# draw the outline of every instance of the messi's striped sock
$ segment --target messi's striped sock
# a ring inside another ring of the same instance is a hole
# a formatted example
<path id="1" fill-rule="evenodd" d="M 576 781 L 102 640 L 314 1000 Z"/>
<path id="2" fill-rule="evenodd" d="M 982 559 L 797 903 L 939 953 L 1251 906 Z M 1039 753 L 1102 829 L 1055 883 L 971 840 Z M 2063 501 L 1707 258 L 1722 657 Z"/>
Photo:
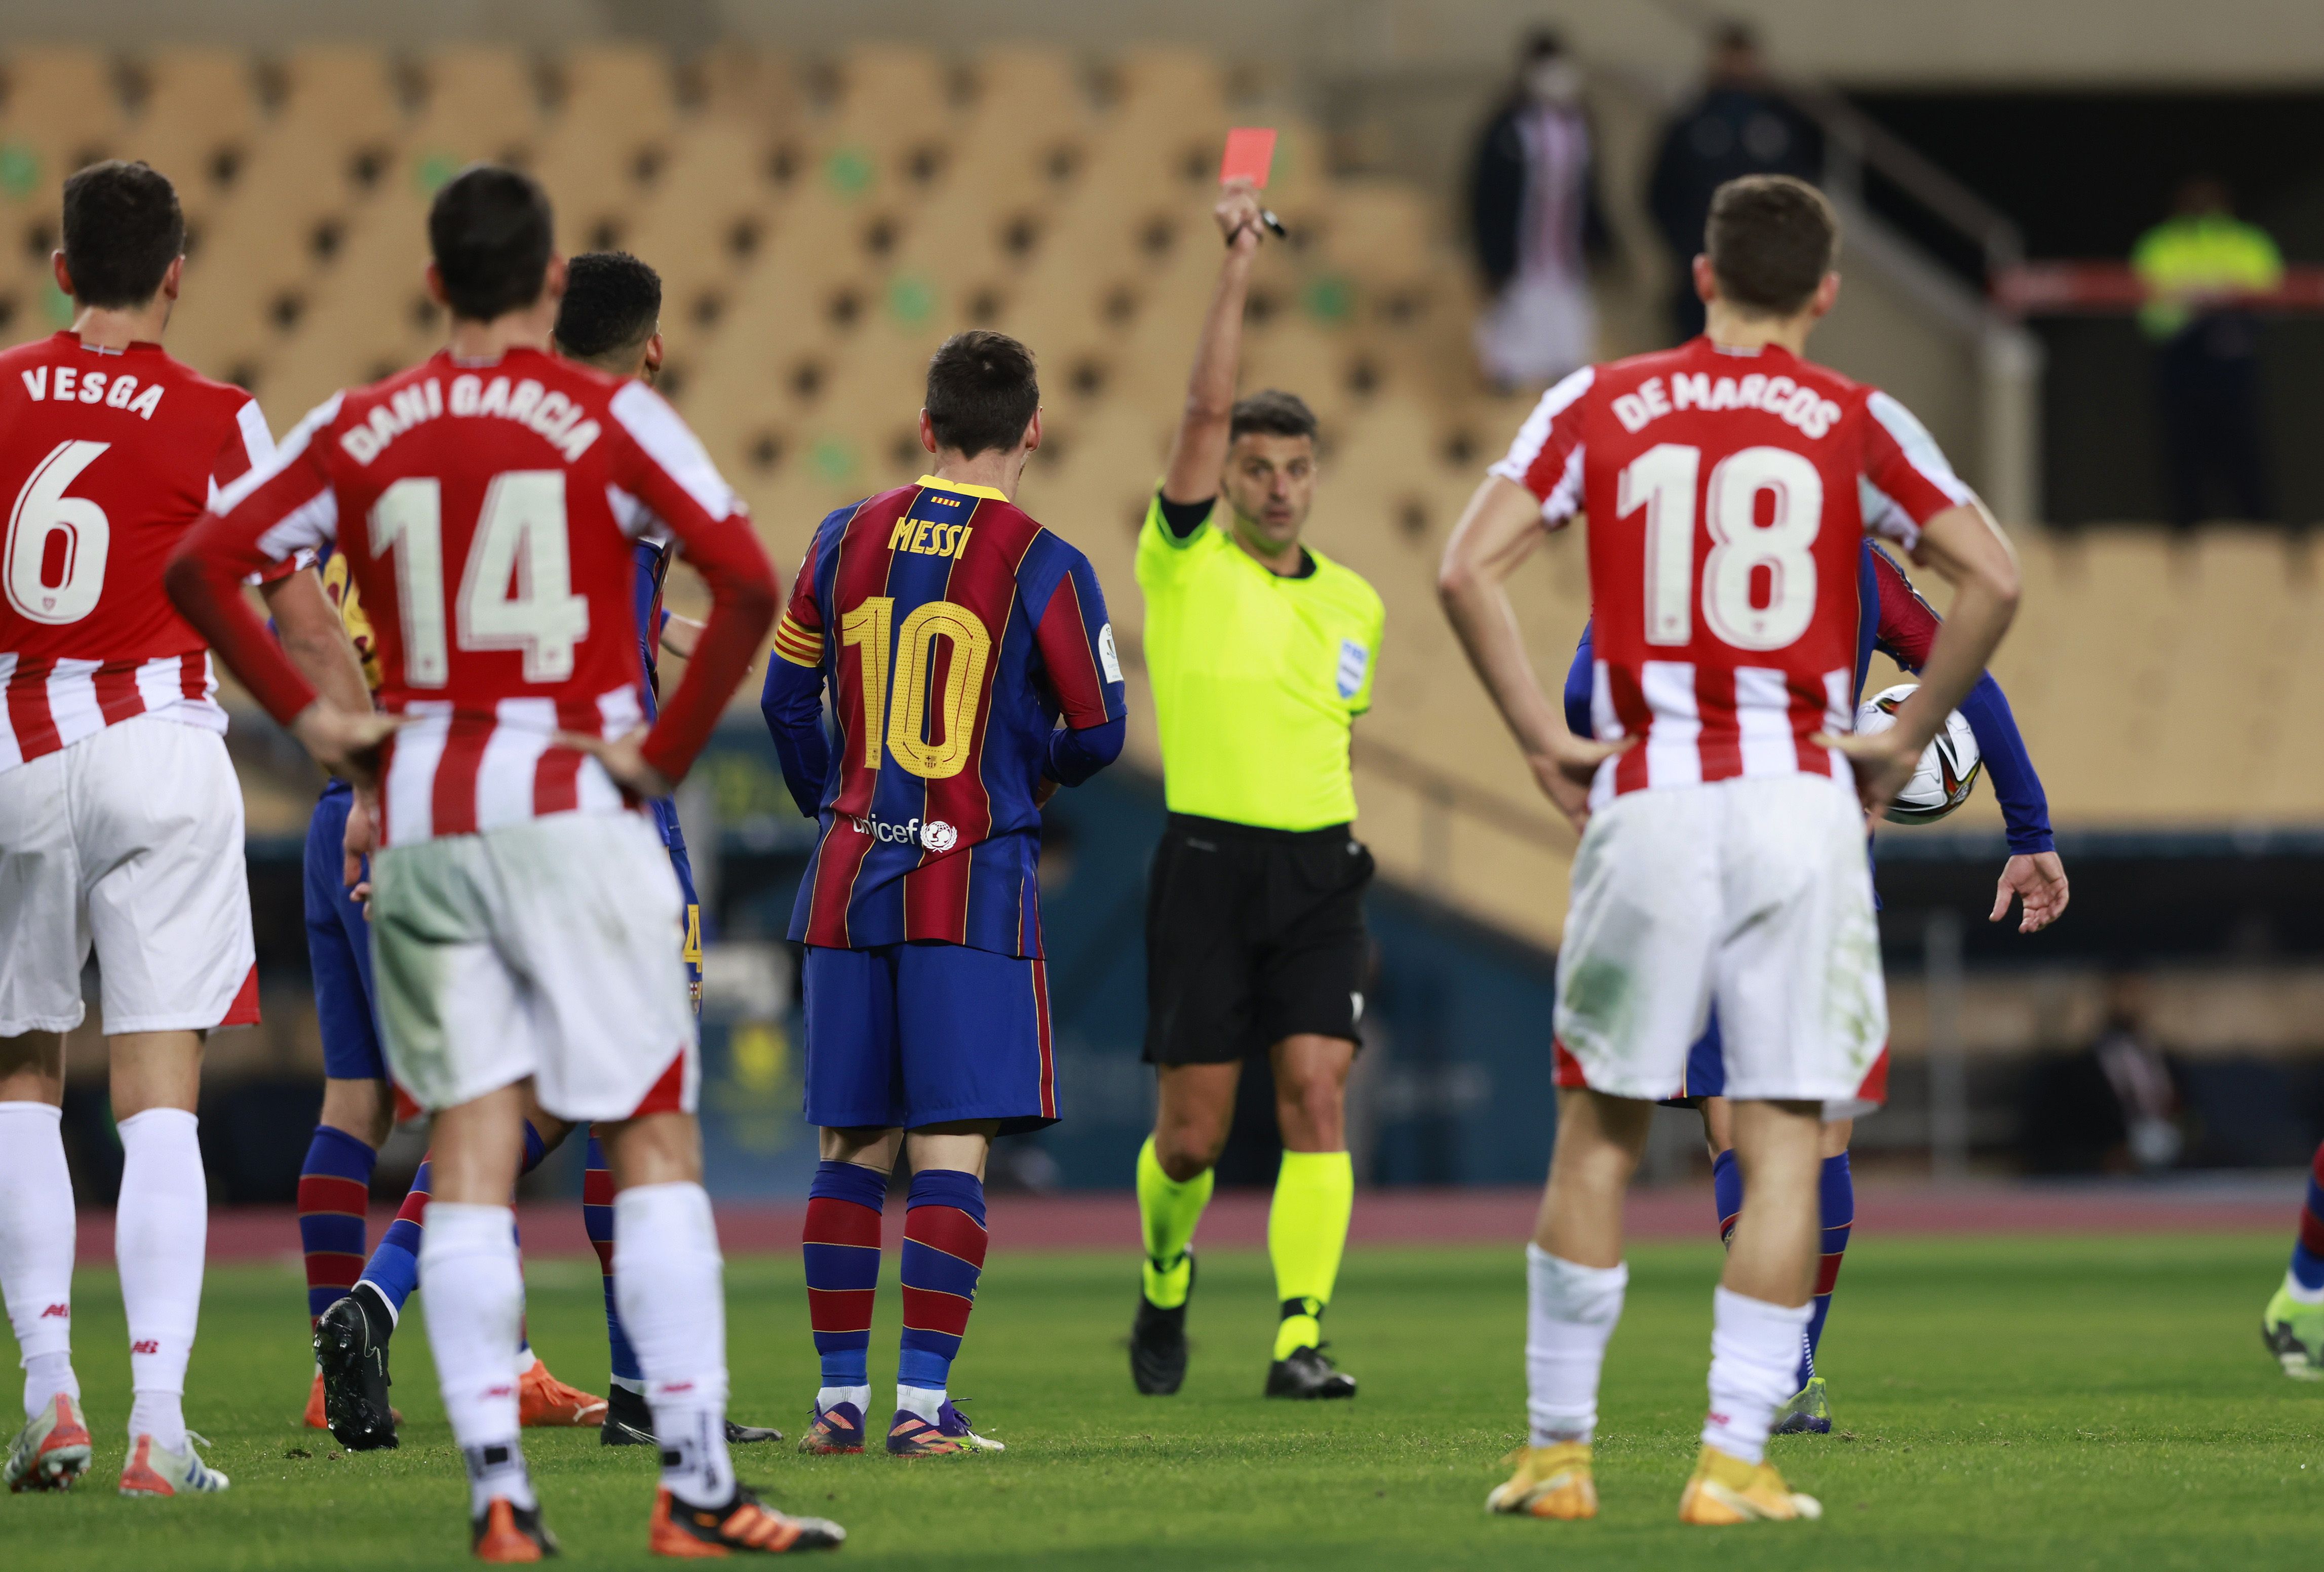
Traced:
<path id="1" fill-rule="evenodd" d="M 853 1163 L 822 1161 L 812 1182 L 803 1230 L 802 1246 L 813 1336 L 820 1363 L 819 1409 L 852 1402 L 861 1412 L 869 1406 L 868 1347 L 881 1263 L 881 1226 L 888 1175 Z"/>
<path id="2" fill-rule="evenodd" d="M 1159 1163 L 1154 1138 L 1149 1135 L 1139 1152 L 1136 1167 L 1136 1189 L 1139 1208 L 1144 1247 L 1143 1288 L 1146 1299 L 1157 1309 L 1176 1310 L 1185 1304 L 1191 1288 L 1192 1270 L 1187 1250 L 1214 1188 L 1214 1172 L 1207 1169 L 1184 1183 L 1171 1179 Z"/>
<path id="3" fill-rule="evenodd" d="M 983 1187 L 977 1176 L 959 1171 L 928 1170 L 914 1174 L 908 1195 L 900 1274 L 903 1318 L 898 1370 L 899 1406 L 934 1424 L 945 1398 L 950 1366 L 957 1355 L 970 1316 L 987 1246 Z"/>
<path id="4" fill-rule="evenodd" d="M 2319 1145 L 2313 1160 L 2303 1207 L 2299 1219 L 2298 1233 L 2291 1258 L 2286 1286 L 2294 1299 L 2306 1303 L 2324 1302 L 2324 1145 Z"/>
<path id="5" fill-rule="evenodd" d="M 1852 1174 L 1849 1154 L 1842 1153 L 1822 1160 L 1819 1192 L 1821 1231 L 1821 1253 L 1809 1323 L 1806 1329 L 1796 1390 L 1803 1390 L 1815 1374 L 1814 1362 L 1845 1251 L 1852 1230 L 1853 1207 Z"/>
<path id="6" fill-rule="evenodd" d="M 1268 1246 L 1282 1313 L 1272 1357 L 1280 1362 L 1299 1348 L 1316 1347 L 1321 1341 L 1320 1317 L 1331 1299 L 1342 1257 L 1352 1209 L 1353 1184 L 1351 1160 L 1348 1152 L 1308 1153 L 1284 1152 L 1268 1217 Z"/>
<path id="7" fill-rule="evenodd" d="M 600 1264 L 613 1384 L 642 1394 L 644 1378 L 618 1313 L 613 1271 L 613 1189 L 611 1174 L 601 1144 L 593 1128 L 586 1144 L 583 1206 L 585 1227 Z"/>
<path id="8" fill-rule="evenodd" d="M 305 1157 L 298 1183 L 297 1204 L 311 1323 L 339 1298 L 351 1291 L 364 1264 L 368 1186 L 378 1155 L 373 1147 L 343 1130 L 318 1123 Z"/>
<path id="9" fill-rule="evenodd" d="M 1742 1175 L 1736 1152 L 1731 1147 L 1716 1154 L 1713 1160 L 1713 1182 L 1715 1209 L 1718 1214 L 1719 1234 L 1723 1246 L 1729 1244 L 1741 1209 L 1744 1190 Z"/>

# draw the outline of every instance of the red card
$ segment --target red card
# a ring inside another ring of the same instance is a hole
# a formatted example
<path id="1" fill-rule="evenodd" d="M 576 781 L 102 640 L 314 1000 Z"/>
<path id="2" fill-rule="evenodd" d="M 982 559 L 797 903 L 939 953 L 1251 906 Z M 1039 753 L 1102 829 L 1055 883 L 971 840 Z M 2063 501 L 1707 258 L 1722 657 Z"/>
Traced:
<path id="1" fill-rule="evenodd" d="M 1229 131 L 1221 171 L 1222 183 L 1245 178 L 1262 189 L 1267 186 L 1277 137 L 1274 128 L 1239 127 Z"/>

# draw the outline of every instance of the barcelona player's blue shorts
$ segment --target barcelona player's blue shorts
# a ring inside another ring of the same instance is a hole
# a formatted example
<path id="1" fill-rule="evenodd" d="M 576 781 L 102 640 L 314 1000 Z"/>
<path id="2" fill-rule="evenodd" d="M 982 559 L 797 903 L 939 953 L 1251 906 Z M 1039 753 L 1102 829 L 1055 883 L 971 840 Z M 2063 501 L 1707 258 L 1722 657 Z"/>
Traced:
<path id="1" fill-rule="evenodd" d="M 1692 1106 L 1701 1098 L 1724 1096 L 1725 1079 L 1720 1031 L 1715 1007 L 1709 1016 L 1703 1034 L 1689 1048 L 1682 1089 L 1676 1097 L 1665 1100 L 1668 1106 Z"/>
<path id="2" fill-rule="evenodd" d="M 368 924 L 362 907 L 343 882 L 343 841 L 353 798 L 352 786 L 334 778 L 324 791 L 312 814 L 303 855 L 304 918 L 327 1077 L 338 1080 L 386 1080 L 388 1075 L 375 1016 Z"/>
<path id="3" fill-rule="evenodd" d="M 808 945 L 803 979 L 807 1037 L 806 1117 L 810 1124 L 835 1128 L 918 1127 L 952 1121 L 998 1119 L 1001 1135 L 1041 1128 L 1057 1118 L 1045 962 L 947 943 L 921 942 L 853 950 Z"/>

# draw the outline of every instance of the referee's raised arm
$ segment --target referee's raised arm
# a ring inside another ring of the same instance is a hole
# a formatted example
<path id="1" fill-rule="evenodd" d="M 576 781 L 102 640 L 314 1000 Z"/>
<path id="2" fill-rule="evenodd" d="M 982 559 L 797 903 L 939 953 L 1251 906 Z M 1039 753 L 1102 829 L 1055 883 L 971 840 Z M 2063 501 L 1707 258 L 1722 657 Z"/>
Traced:
<path id="1" fill-rule="evenodd" d="M 1220 476 L 1228 454 L 1242 326 L 1252 268 L 1262 236 L 1260 206 L 1255 189 L 1249 180 L 1236 180 L 1226 185 L 1213 215 L 1228 244 L 1228 255 L 1205 315 L 1181 421 L 1173 440 L 1161 492 L 1167 501 L 1184 505 L 1207 501 L 1217 494 Z"/>

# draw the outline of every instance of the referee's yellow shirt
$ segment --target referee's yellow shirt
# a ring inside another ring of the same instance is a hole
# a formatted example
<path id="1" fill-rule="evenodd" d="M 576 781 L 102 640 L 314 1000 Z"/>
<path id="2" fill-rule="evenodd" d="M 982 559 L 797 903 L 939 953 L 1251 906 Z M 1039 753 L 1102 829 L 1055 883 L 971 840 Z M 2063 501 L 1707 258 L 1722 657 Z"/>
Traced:
<path id="1" fill-rule="evenodd" d="M 1369 707 L 1385 614 L 1381 598 L 1361 576 L 1309 547 L 1314 572 L 1296 578 L 1276 575 L 1235 545 L 1217 513 L 1182 541 L 1162 523 L 1158 489 L 1140 532 L 1135 573 L 1146 601 L 1144 648 L 1160 736 L 1169 810 L 1268 829 L 1305 831 L 1352 822 L 1356 814 L 1349 749 L 1352 720 Z"/>

